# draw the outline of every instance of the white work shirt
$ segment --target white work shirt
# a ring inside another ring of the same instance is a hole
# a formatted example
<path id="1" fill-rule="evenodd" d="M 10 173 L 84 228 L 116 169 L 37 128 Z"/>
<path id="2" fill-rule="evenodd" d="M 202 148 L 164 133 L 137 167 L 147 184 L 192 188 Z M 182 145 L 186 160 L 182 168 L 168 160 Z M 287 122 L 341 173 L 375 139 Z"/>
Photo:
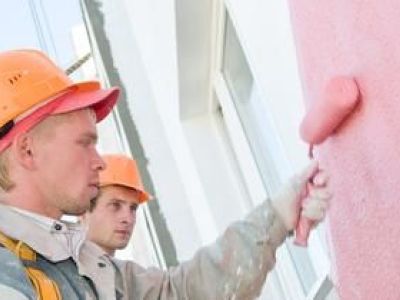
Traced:
<path id="1" fill-rule="evenodd" d="M 54 219 L 35 213 L 29 211 L 14 207 L 9 207 L 15 211 L 19 214 L 31 220 L 45 230 L 53 235 L 56 239 L 60 241 L 67 253 L 76 261 L 78 260 L 78 253 L 80 248 L 82 244 L 85 241 L 87 229 L 80 224 L 68 222 Z"/>

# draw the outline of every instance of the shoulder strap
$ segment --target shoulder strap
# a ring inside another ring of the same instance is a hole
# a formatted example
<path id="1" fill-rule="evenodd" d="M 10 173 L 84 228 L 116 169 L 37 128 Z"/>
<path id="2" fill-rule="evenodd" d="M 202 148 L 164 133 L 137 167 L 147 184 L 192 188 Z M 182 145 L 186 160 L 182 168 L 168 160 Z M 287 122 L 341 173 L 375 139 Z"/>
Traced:
<path id="1" fill-rule="evenodd" d="M 25 266 L 26 273 L 30 280 L 35 290 L 38 297 L 37 300 L 61 300 L 62 298 L 59 288 L 56 282 L 51 279 L 42 271 L 33 267 L 29 267 Z M 22 260 L 36 261 L 36 252 L 26 244 L 21 241 L 15 240 L 0 232 L 0 243 L 6 248 L 13 253 Z"/>

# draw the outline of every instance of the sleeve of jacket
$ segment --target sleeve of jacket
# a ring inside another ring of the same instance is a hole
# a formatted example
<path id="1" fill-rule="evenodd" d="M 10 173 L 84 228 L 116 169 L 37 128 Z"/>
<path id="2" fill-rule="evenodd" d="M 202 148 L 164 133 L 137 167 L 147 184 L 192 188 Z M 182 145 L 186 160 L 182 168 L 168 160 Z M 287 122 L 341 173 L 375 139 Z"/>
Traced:
<path id="1" fill-rule="evenodd" d="M 285 227 L 270 206 L 269 201 L 265 202 L 254 209 L 244 220 L 233 223 L 226 230 L 214 243 L 197 251 L 192 259 L 166 271 L 161 271 L 155 268 L 145 269 L 132 262 L 120 262 L 121 270 L 127 287 L 129 298 L 136 299 L 189 299 L 193 300 L 208 299 L 253 299 L 259 295 L 268 273 L 274 266 L 276 249 L 281 245 L 287 235 Z"/>

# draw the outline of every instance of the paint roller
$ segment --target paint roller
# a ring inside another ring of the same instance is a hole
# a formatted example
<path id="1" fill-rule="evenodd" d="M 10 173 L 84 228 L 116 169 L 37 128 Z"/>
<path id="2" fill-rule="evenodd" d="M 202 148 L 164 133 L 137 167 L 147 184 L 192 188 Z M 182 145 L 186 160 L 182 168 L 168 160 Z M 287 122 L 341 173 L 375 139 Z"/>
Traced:
<path id="1" fill-rule="evenodd" d="M 358 86 L 354 78 L 341 76 L 330 79 L 324 90 L 322 101 L 318 101 L 314 103 L 305 116 L 301 124 L 300 131 L 301 138 L 310 145 L 309 156 L 313 159 L 313 146 L 320 144 L 326 140 L 330 135 L 336 132 L 340 126 L 351 114 L 359 101 L 360 95 Z M 313 225 L 312 221 L 302 216 L 297 224 L 294 244 L 301 246 L 306 247 L 310 231 Z M 306 193 L 302 201 L 304 201 L 308 195 L 309 185 L 312 184 L 312 178 L 306 189 Z"/>

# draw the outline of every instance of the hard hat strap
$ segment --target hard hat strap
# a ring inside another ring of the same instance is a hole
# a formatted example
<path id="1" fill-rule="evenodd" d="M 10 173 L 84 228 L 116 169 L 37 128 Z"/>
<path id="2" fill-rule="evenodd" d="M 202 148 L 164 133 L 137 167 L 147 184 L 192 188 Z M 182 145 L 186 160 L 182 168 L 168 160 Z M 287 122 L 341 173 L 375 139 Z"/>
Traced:
<path id="1" fill-rule="evenodd" d="M 11 120 L 7 122 L 2 126 L 0 128 L 0 139 L 2 138 L 9 133 L 14 126 L 15 124 L 13 120 Z"/>

